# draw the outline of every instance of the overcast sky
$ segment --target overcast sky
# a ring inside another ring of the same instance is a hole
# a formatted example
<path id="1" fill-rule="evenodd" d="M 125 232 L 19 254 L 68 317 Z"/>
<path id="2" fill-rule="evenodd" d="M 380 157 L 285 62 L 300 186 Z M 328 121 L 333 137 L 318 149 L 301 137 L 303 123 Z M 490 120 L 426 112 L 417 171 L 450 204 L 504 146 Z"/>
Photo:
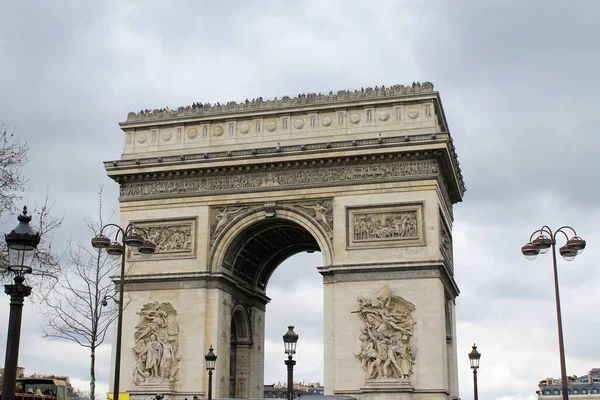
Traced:
<path id="1" fill-rule="evenodd" d="M 600 63 L 598 18 L 600 1 L 362 1 L 340 0 L 213 2 L 185 1 L 51 1 L 8 1 L 1 7 L 0 42 L 0 119 L 16 127 L 21 136 L 30 140 L 30 162 L 24 170 L 30 184 L 27 204 L 39 203 L 48 186 L 54 194 L 57 210 L 67 212 L 63 226 L 53 239 L 58 250 L 69 238 L 88 240 L 82 220 L 95 214 L 97 190 L 104 184 L 107 207 L 117 209 L 118 186 L 106 177 L 102 161 L 119 159 L 125 137 L 117 125 L 132 110 L 182 106 L 197 102 L 220 102 L 373 86 L 432 81 L 440 91 L 468 190 L 462 203 L 455 206 L 454 242 L 456 279 L 462 293 L 457 299 L 457 331 L 461 398 L 472 399 L 472 378 L 467 355 L 474 341 L 482 354 L 479 380 L 481 399 L 533 399 L 539 379 L 560 375 L 551 258 L 548 254 L 530 263 L 521 256 L 520 248 L 543 223 L 555 228 L 567 223 L 589 242 L 585 253 L 570 264 L 559 260 L 567 373 L 581 375 L 600 364 L 599 320 L 597 310 L 600 244 L 599 170 L 595 162 L 600 141 L 597 132 Z M 323 263 L 318 254 L 297 256 L 276 271 L 267 293 L 274 299 L 268 307 L 265 376 L 267 383 L 286 380 L 282 339 L 287 323 L 294 323 L 300 336 L 296 377 L 309 381 L 322 381 L 322 279 L 314 267 Z M 42 317 L 26 302 L 19 364 L 29 372 L 68 374 L 80 388 L 86 389 L 89 354 L 73 344 L 41 338 L 39 323 Z M 110 343 L 100 349 L 98 362 L 99 394 L 108 390 Z M 0 301 L 0 323 L 6 324 L 9 298 Z M 312 302 L 310 307 L 284 302 L 299 296 Z M 0 328 L 0 356 L 3 361 L 6 328 Z M 14 218 L 1 228 L 7 233 L 17 223 Z"/>

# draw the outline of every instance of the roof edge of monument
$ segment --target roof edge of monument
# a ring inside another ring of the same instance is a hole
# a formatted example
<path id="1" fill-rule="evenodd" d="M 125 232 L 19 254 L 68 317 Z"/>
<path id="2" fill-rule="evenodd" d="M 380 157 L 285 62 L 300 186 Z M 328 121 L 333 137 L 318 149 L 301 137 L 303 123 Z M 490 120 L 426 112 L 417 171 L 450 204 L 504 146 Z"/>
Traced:
<path id="1" fill-rule="evenodd" d="M 121 127 L 142 122 L 153 122 L 170 121 L 185 118 L 215 116 L 246 112 L 285 110 L 291 108 L 316 105 L 332 105 L 356 101 L 374 100 L 423 94 L 435 94 L 433 82 L 425 82 L 414 82 L 410 85 L 393 85 L 389 87 L 379 86 L 364 88 L 357 90 L 340 90 L 336 92 L 331 91 L 327 94 L 317 93 L 302 93 L 292 98 L 284 96 L 280 99 L 276 98 L 265 100 L 261 97 L 239 102 L 231 101 L 223 104 L 219 103 L 205 103 L 195 102 L 187 106 L 181 106 L 176 109 L 171 109 L 167 107 L 153 110 L 147 109 L 136 112 L 129 112 L 125 122 L 120 123 Z"/>

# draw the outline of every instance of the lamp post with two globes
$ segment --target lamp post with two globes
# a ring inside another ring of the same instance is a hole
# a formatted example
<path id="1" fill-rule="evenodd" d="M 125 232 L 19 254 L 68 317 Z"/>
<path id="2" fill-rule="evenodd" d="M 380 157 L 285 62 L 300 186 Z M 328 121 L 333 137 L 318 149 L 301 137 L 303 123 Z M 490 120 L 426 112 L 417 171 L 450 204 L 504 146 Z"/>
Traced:
<path id="1" fill-rule="evenodd" d="M 145 255 L 150 255 L 154 253 L 157 246 L 146 238 L 146 232 L 131 222 L 124 229 L 115 224 L 107 224 L 103 226 L 99 234 L 91 240 L 92 246 L 97 249 L 106 249 L 107 253 L 116 258 L 121 257 L 121 265 L 119 281 L 119 300 L 115 301 L 118 305 L 116 342 L 115 357 L 113 396 L 113 400 L 119 400 L 120 369 L 121 353 L 122 321 L 125 274 L 125 266 L 126 254 L 125 247 L 137 248 L 140 254 Z M 116 229 L 115 239 L 112 241 L 102 233 L 107 229 Z M 121 234 L 122 244 L 117 240 Z"/>
<path id="2" fill-rule="evenodd" d="M 23 214 L 18 217 L 19 225 L 5 236 L 8 249 L 8 261 L 5 267 L 7 271 L 14 274 L 14 284 L 5 284 L 5 293 L 11 296 L 4 371 L 2 386 L 2 395 L 4 399 L 10 400 L 14 398 L 17 370 L 23 305 L 25 297 L 30 296 L 32 288 L 24 284 L 24 275 L 32 272 L 32 264 L 35 251 L 40 241 L 40 234 L 34 232 L 29 224 L 31 216 L 27 215 L 27 207 L 23 207 Z"/>
<path id="3" fill-rule="evenodd" d="M 559 249 L 559 252 L 564 259 L 569 262 L 573 260 L 576 256 L 582 253 L 586 246 L 586 241 L 579 237 L 574 229 L 569 226 L 563 226 L 554 231 L 547 226 L 543 227 L 533 232 L 530 237 L 529 242 L 521 248 L 522 253 L 527 259 L 531 260 L 535 259 L 537 255 L 547 253 L 550 248 L 552 249 L 552 255 L 554 275 L 554 283 L 559 345 L 559 351 L 561 368 L 562 400 L 568 400 L 568 385 L 565 359 L 561 311 L 558 280 L 556 249 L 556 239 L 559 234 L 563 235 L 566 239 L 566 244 Z M 569 237 L 570 233 L 573 236 Z"/>

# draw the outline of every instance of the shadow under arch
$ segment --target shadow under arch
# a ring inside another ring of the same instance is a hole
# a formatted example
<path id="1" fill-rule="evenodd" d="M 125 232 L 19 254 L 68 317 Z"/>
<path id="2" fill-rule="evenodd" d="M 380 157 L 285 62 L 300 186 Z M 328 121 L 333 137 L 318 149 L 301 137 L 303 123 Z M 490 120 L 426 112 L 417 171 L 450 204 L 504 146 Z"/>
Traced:
<path id="1" fill-rule="evenodd" d="M 235 277 L 238 282 L 246 284 L 264 293 L 269 279 L 274 270 L 286 259 L 297 253 L 305 251 L 321 251 L 325 265 L 333 265 L 333 249 L 329 232 L 318 222 L 305 212 L 292 207 L 275 205 L 275 209 L 267 213 L 266 207 L 252 209 L 238 216 L 229 223 L 217 236 L 212 247 L 209 265 L 210 272 L 220 272 Z"/>

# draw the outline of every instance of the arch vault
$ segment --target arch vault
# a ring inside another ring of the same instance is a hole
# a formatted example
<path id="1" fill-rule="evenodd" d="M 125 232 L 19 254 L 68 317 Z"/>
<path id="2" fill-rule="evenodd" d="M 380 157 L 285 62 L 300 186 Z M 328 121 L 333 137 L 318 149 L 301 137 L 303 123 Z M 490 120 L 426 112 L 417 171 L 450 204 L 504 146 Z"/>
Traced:
<path id="1" fill-rule="evenodd" d="M 265 101 L 260 98 L 242 103 L 198 104 L 173 110 L 149 110 L 129 114 L 126 122 L 120 124 L 126 136 L 122 159 L 104 163 L 109 176 L 120 185 L 121 223 L 136 222 L 158 245 L 157 253 L 148 260 L 134 253 L 128 255 L 129 272 L 125 289 L 132 300 L 124 312 L 121 384 L 134 400 L 160 393 L 177 400 L 208 393 L 203 355 L 212 343 L 218 356 L 214 384 L 215 397 L 262 397 L 264 373 L 264 318 L 268 303 L 267 284 L 272 272 L 287 258 L 299 252 L 321 251 L 324 264 L 318 268 L 324 282 L 325 388 L 327 394 L 348 394 L 360 399 L 458 399 L 455 338 L 454 301 L 459 292 L 453 277 L 452 237 L 453 205 L 462 200 L 464 185 L 438 93 L 429 83 L 340 92 L 331 95 L 313 94 Z M 146 369 L 148 356 L 160 365 L 151 375 Z"/>

